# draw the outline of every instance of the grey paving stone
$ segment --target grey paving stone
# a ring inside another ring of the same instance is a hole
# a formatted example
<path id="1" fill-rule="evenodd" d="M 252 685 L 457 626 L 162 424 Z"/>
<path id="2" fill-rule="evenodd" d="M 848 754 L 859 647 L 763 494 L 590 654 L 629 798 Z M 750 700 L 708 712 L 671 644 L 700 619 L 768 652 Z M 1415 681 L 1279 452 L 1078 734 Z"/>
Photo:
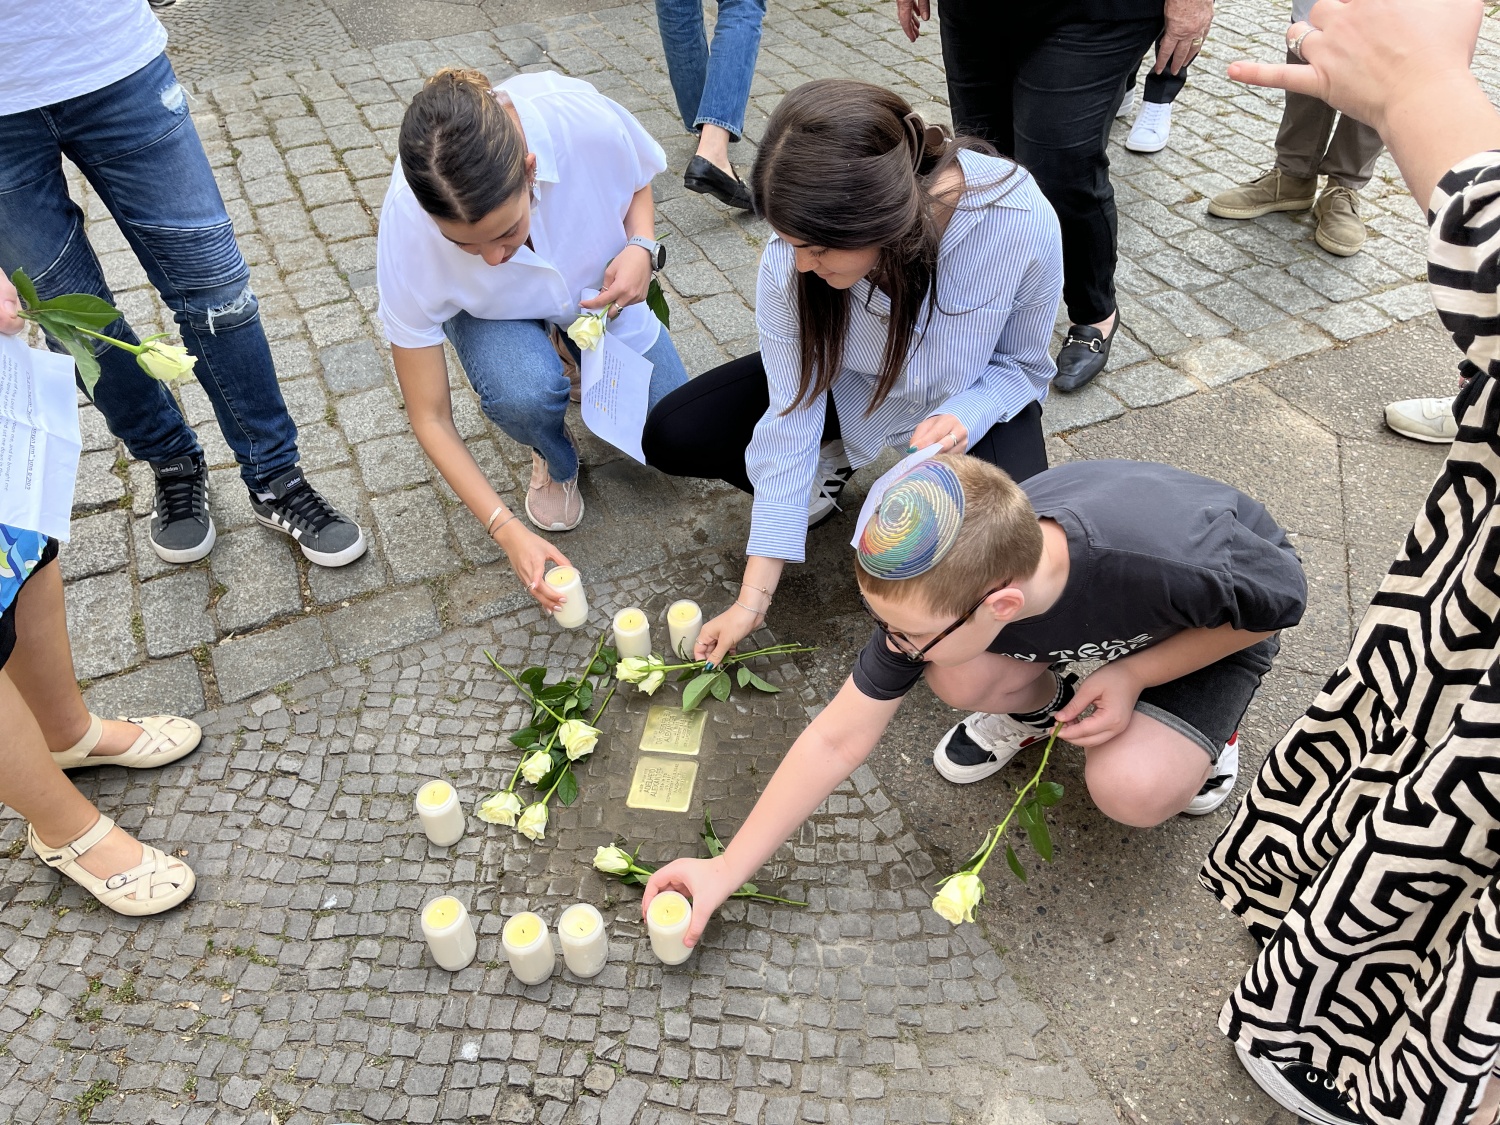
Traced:
<path id="1" fill-rule="evenodd" d="M 212 649 L 212 661 L 220 693 L 224 701 L 233 702 L 310 672 L 329 667 L 333 661 L 324 636 L 321 622 L 314 618 L 305 618 L 252 636 L 221 642 Z"/>
<path id="2" fill-rule="evenodd" d="M 1193 382 L 1162 364 L 1154 361 L 1134 365 L 1118 370 L 1108 370 L 1096 378 L 1100 386 L 1118 398 L 1127 406 L 1134 408 L 1157 405 L 1191 393 L 1197 389 Z"/>
<path id="3" fill-rule="evenodd" d="M 458 558 L 447 543 L 442 507 L 432 489 L 424 485 L 410 490 L 374 498 L 370 501 L 384 555 L 396 580 L 402 582 L 434 577 L 454 571 Z"/>
<path id="4" fill-rule="evenodd" d="M 240 632 L 256 628 L 284 615 L 297 612 L 302 608 L 299 576 L 293 553 L 297 549 L 285 536 L 264 527 L 257 526 L 221 536 L 209 557 L 212 576 L 219 591 L 213 610 L 220 629 L 225 632 Z"/>
<path id="5" fill-rule="evenodd" d="M 64 596 L 75 671 L 79 679 L 87 680 L 121 671 L 141 661 L 143 634 L 131 582 L 124 573 L 115 573 L 80 580 L 65 585 Z"/>
<path id="6" fill-rule="evenodd" d="M 75 512 L 84 512 L 117 504 L 125 495 L 125 486 L 114 473 L 116 455 L 111 450 L 81 454 L 74 492 L 73 507 Z"/>
<path id="7" fill-rule="evenodd" d="M 71 521 L 69 541 L 61 546 L 58 560 L 64 580 L 69 581 L 120 569 L 129 563 L 129 514 L 122 510 L 115 510 Z"/>
<path id="8" fill-rule="evenodd" d="M 411 644 L 437 634 L 440 625 L 431 592 L 422 586 L 411 589 L 396 591 L 336 611 L 328 616 L 326 623 L 336 656 L 343 661 L 352 661 Z"/>
<path id="9" fill-rule="evenodd" d="M 348 440 L 358 445 L 376 438 L 409 432 L 408 419 L 394 390 L 388 387 L 378 387 L 361 393 L 351 394 L 339 400 L 336 408 L 338 423 Z"/>
<path id="10" fill-rule="evenodd" d="M 1266 358 L 1247 347 L 1228 339 L 1213 339 L 1173 358 L 1174 363 L 1185 373 L 1210 386 L 1218 386 L 1267 367 Z"/>
<path id="11" fill-rule="evenodd" d="M 340 395 L 381 385 L 387 381 L 382 359 L 371 341 L 361 340 L 353 343 L 336 344 L 320 349 L 318 356 L 325 382 L 330 390 Z"/>
<path id="12" fill-rule="evenodd" d="M 355 452 L 365 484 L 372 494 L 381 494 L 428 481 L 433 475 L 433 468 L 415 437 L 409 433 L 399 433 L 366 442 L 356 446 Z"/>
<path id="13" fill-rule="evenodd" d="M 1101 387 L 1092 383 L 1071 394 L 1051 393 L 1043 406 L 1042 424 L 1045 433 L 1052 434 L 1071 430 L 1124 414 L 1124 406 Z"/>
<path id="14" fill-rule="evenodd" d="M 167 713 L 194 716 L 204 711 L 205 700 L 202 682 L 197 665 L 192 657 L 184 655 L 167 660 L 148 662 L 136 670 L 93 683 L 84 693 L 85 702 L 91 711 L 106 717 Z"/>
<path id="15" fill-rule="evenodd" d="M 184 569 L 142 585 L 139 590 L 141 613 L 144 624 L 147 655 L 153 658 L 175 655 L 199 645 L 213 642 L 216 637 L 215 627 L 207 611 L 210 583 L 209 576 L 202 568 Z"/>

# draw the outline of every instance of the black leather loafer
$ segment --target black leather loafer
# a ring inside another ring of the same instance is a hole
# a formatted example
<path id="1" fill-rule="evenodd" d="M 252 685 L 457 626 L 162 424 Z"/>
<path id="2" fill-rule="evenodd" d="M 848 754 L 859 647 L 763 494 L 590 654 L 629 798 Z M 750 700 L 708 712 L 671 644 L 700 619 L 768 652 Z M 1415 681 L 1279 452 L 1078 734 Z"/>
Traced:
<path id="1" fill-rule="evenodd" d="M 1053 387 L 1064 393 L 1075 391 L 1083 387 L 1106 367 L 1113 339 L 1121 327 L 1121 319 L 1117 310 L 1114 323 L 1107 337 L 1090 325 L 1070 325 L 1064 344 L 1057 356 L 1057 375 L 1053 381 Z"/>
<path id="2" fill-rule="evenodd" d="M 737 177 L 724 172 L 703 157 L 696 155 L 691 159 L 684 175 L 684 186 L 692 191 L 711 195 L 726 205 L 748 211 L 753 209 L 749 188 Z"/>

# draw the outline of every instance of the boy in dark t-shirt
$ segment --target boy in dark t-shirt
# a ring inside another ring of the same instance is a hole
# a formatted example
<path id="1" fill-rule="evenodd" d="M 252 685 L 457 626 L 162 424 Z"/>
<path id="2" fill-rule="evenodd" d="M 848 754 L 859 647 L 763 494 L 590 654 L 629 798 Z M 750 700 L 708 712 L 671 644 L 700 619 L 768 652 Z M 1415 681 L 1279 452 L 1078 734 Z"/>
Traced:
<path id="1" fill-rule="evenodd" d="M 1258 502 L 1229 486 L 1160 464 L 1089 460 L 1055 467 L 1018 485 L 997 468 L 970 456 L 945 455 L 921 463 L 889 485 L 857 541 L 857 572 L 864 606 L 878 627 L 839 693 L 798 738 L 725 853 L 712 860 L 678 860 L 657 871 L 646 888 L 643 907 L 662 889 L 679 889 L 695 900 L 688 944 L 694 943 L 710 916 L 871 752 L 908 690 L 922 677 L 945 703 L 975 712 L 947 733 L 933 754 L 938 771 L 955 782 L 980 781 L 1061 721 L 1063 738 L 1086 749 L 1086 786 L 1101 811 L 1126 825 L 1153 826 L 1178 813 L 1206 814 L 1228 798 L 1237 772 L 1236 727 L 1278 649 L 1277 632 L 1300 621 L 1306 599 L 1305 575 L 1284 533 Z M 1080 682 L 1064 666 L 1077 659 L 1106 661 Z"/>

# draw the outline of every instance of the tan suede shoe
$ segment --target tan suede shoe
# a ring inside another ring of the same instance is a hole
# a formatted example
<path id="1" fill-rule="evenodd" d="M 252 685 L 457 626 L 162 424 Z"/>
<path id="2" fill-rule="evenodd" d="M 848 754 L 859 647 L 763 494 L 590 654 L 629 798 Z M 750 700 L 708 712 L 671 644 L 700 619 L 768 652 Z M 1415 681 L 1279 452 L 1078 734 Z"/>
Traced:
<path id="1" fill-rule="evenodd" d="M 1361 249 L 1367 238 L 1367 230 L 1358 213 L 1358 197 L 1351 188 L 1330 184 L 1319 196 L 1314 207 L 1317 224 L 1314 237 L 1317 244 L 1329 253 L 1340 256 L 1351 256 Z"/>
<path id="2" fill-rule="evenodd" d="M 1218 193 L 1210 199 L 1207 209 L 1210 215 L 1232 219 L 1251 219 L 1276 211 L 1301 211 L 1313 207 L 1317 184 L 1316 179 L 1298 179 L 1286 175 L 1278 169 L 1274 169 L 1248 184 Z"/>

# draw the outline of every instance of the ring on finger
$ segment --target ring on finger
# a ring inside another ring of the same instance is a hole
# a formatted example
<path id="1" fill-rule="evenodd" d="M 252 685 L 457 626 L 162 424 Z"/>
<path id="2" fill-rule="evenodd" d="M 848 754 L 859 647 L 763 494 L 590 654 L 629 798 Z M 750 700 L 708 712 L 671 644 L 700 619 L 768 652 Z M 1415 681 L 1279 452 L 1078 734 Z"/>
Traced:
<path id="1" fill-rule="evenodd" d="M 1205 41 L 1203 37 L 1195 37 L 1190 40 L 1191 45 L 1196 47 L 1202 45 Z"/>
<path id="2" fill-rule="evenodd" d="M 1301 49 L 1303 41 L 1311 34 L 1320 29 L 1310 27 L 1304 31 L 1294 40 L 1289 43 L 1288 48 L 1289 53 L 1294 56 L 1297 60 L 1304 63 L 1307 61 L 1303 55 Z"/>

